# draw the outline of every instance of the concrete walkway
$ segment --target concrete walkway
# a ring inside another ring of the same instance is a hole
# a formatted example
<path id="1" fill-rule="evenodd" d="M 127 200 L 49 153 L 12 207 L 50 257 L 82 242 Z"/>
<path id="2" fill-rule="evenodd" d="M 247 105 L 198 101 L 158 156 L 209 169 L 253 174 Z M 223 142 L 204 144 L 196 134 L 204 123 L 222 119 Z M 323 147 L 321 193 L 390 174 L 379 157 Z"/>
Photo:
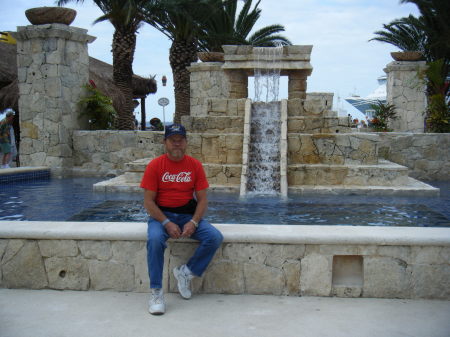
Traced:
<path id="1" fill-rule="evenodd" d="M 144 337 L 148 336 L 213 337 L 228 336 L 241 337 L 284 337 L 297 336 L 364 337 L 368 336 L 385 337 L 401 336 L 446 337 L 450 336 L 450 301 L 424 300 L 358 299 L 312 297 L 286 297 L 254 295 L 197 295 L 188 301 L 184 300 L 177 294 L 166 294 L 167 312 L 162 316 L 153 316 L 147 313 L 148 294 L 89 291 L 83 292 L 69 291 L 5 289 L 0 289 L 0 337 Z"/>

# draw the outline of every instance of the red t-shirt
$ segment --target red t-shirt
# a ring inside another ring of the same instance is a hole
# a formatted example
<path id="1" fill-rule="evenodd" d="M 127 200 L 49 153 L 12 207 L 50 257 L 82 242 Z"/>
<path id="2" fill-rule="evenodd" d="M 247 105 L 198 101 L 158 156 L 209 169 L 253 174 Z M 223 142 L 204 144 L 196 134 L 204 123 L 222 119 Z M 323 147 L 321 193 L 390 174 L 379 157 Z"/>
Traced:
<path id="1" fill-rule="evenodd" d="M 152 160 L 147 166 L 143 177 L 140 186 L 142 188 L 157 192 L 156 203 L 161 206 L 170 207 L 179 207 L 188 203 L 193 197 L 194 191 L 199 191 L 208 188 L 209 185 L 201 162 L 191 156 L 185 155 L 181 161 L 177 162 L 170 160 L 166 153 Z"/>

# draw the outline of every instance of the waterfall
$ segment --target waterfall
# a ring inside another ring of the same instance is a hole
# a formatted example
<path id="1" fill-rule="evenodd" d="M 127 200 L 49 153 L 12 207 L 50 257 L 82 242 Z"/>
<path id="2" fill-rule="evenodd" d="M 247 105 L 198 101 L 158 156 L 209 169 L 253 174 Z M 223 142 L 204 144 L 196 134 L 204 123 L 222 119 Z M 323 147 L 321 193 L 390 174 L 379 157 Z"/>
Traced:
<path id="1" fill-rule="evenodd" d="M 257 65 L 254 70 L 254 75 L 255 79 L 254 83 L 255 91 L 255 101 L 260 102 L 266 102 L 278 101 L 280 70 L 280 59 L 283 53 L 283 49 L 282 45 L 277 47 L 257 47 L 253 49 L 253 51 Z"/>
<path id="2" fill-rule="evenodd" d="M 252 114 L 250 130 L 249 157 L 247 183 L 247 191 L 259 194 L 276 194 L 280 192 L 280 145 L 279 147 L 281 129 L 280 120 L 280 102 L 273 102 L 267 103 L 257 102 L 252 104 L 251 113 Z"/>
<path id="3" fill-rule="evenodd" d="M 269 48 L 254 48 L 255 60 L 258 61 L 254 71 L 255 79 L 255 101 L 251 108 L 249 155 L 247 181 L 247 191 L 256 194 L 276 194 L 280 193 L 280 146 L 281 124 L 281 108 L 278 100 L 279 88 L 280 66 L 280 59 L 283 51 L 283 47 L 271 47 Z"/>

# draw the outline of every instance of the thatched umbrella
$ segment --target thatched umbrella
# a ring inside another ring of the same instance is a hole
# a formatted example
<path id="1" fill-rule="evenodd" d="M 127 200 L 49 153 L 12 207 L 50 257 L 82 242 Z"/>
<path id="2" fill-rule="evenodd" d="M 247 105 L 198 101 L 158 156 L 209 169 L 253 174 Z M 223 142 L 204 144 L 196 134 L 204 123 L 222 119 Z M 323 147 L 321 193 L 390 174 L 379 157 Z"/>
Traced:
<path id="1" fill-rule="evenodd" d="M 16 45 L 0 42 L 0 111 L 9 108 L 13 108 L 18 115 L 19 112 L 18 105 L 19 93 L 17 81 L 17 66 Z M 114 107 L 117 111 L 120 110 L 124 100 L 122 93 L 114 84 L 113 77 L 113 66 L 89 56 L 89 79 L 94 81 L 98 89 L 104 94 L 112 98 L 114 103 Z M 133 90 L 134 98 L 139 98 L 143 101 L 148 94 L 156 93 L 157 87 L 156 82 L 154 78 L 144 78 L 133 74 Z M 145 104 L 141 102 L 141 111 L 145 120 Z M 17 124 L 19 119 L 15 118 Z M 18 132 L 18 124 L 16 130 Z M 143 124 L 145 128 L 145 122 Z"/>

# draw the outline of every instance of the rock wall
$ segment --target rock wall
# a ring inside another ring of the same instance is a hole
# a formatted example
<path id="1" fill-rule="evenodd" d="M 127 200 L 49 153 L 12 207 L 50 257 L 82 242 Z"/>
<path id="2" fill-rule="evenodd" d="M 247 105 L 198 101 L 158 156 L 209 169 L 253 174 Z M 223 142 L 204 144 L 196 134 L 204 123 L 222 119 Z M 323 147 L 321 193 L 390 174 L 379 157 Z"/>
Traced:
<path id="1" fill-rule="evenodd" d="M 378 157 L 408 167 L 410 176 L 422 180 L 450 180 L 450 134 L 436 134 L 388 133 L 356 133 L 349 137 L 337 134 L 319 135 L 303 135 L 295 136 L 290 134 L 288 140 L 288 158 L 294 158 L 301 163 L 332 163 L 339 164 L 344 163 L 343 154 L 345 153 L 356 162 L 365 163 L 373 163 L 377 161 L 376 144 L 378 148 Z M 163 153 L 162 133 L 149 131 L 75 131 L 73 136 L 74 172 L 102 175 L 109 173 L 116 174 L 123 172 L 126 164 L 137 159 L 154 157 Z M 239 184 L 240 168 L 232 165 L 242 165 L 242 134 L 231 134 L 227 136 L 217 134 L 191 134 L 189 138 L 189 154 L 211 164 L 205 166 L 206 171 L 210 172 L 213 184 L 220 184 L 226 181 L 225 177 L 230 169 L 234 170 L 232 184 Z M 318 149 L 322 149 L 320 153 L 330 153 L 322 159 L 318 154 Z M 353 152 L 357 154 L 366 154 L 362 157 L 351 157 Z M 225 164 L 231 167 L 215 167 L 214 164 Z M 223 179 L 213 178 L 220 173 Z"/>
<path id="2" fill-rule="evenodd" d="M 116 175 L 123 172 L 126 164 L 135 160 L 143 158 L 150 158 L 158 156 L 164 153 L 163 143 L 163 132 L 145 131 L 112 131 L 104 130 L 102 131 L 75 131 L 73 135 L 73 143 L 74 173 L 89 175 L 102 175 L 109 174 Z"/>
<path id="3" fill-rule="evenodd" d="M 233 242 L 227 241 L 218 251 L 203 277 L 194 279 L 193 291 L 197 293 L 250 294 L 357 297 L 450 299 L 450 248 L 446 246 L 436 246 L 406 245 L 390 246 L 370 244 L 366 245 L 249 243 Z M 149 281 L 147 271 L 145 241 L 97 240 L 56 240 L 0 239 L 0 287 L 39 289 L 104 290 L 149 292 Z M 197 247 L 197 243 L 169 241 L 165 262 L 164 287 L 166 291 L 177 292 L 176 281 L 169 272 L 176 266 L 185 262 Z"/>
<path id="4" fill-rule="evenodd" d="M 422 180 L 437 180 L 446 181 L 450 180 L 450 134 L 438 134 L 426 133 L 422 134 L 402 133 L 379 133 L 379 140 L 378 144 L 379 152 L 379 156 L 398 164 L 405 166 L 409 168 L 409 175 L 414 178 Z"/>
<path id="5" fill-rule="evenodd" d="M 83 128 L 78 117 L 78 108 L 77 104 L 82 94 L 82 85 L 87 83 L 89 74 L 89 61 L 87 44 L 95 39 L 88 35 L 85 29 L 76 28 L 61 24 L 48 24 L 19 27 L 15 36 L 17 40 L 18 68 L 20 122 L 21 128 L 21 145 L 20 150 L 21 164 L 25 166 L 47 166 L 53 168 L 61 168 L 72 167 L 73 163 L 72 152 L 72 131 Z"/>
<path id="6" fill-rule="evenodd" d="M 420 73 L 423 73 L 426 67 L 425 61 L 414 62 L 400 61 L 395 61 L 388 64 L 384 70 L 387 74 L 387 103 L 395 105 L 398 119 L 392 121 L 388 124 L 395 132 L 413 132 L 417 133 L 424 132 L 424 121 L 425 117 L 424 112 L 427 106 L 426 97 L 426 89 L 425 82 L 420 79 Z"/>

